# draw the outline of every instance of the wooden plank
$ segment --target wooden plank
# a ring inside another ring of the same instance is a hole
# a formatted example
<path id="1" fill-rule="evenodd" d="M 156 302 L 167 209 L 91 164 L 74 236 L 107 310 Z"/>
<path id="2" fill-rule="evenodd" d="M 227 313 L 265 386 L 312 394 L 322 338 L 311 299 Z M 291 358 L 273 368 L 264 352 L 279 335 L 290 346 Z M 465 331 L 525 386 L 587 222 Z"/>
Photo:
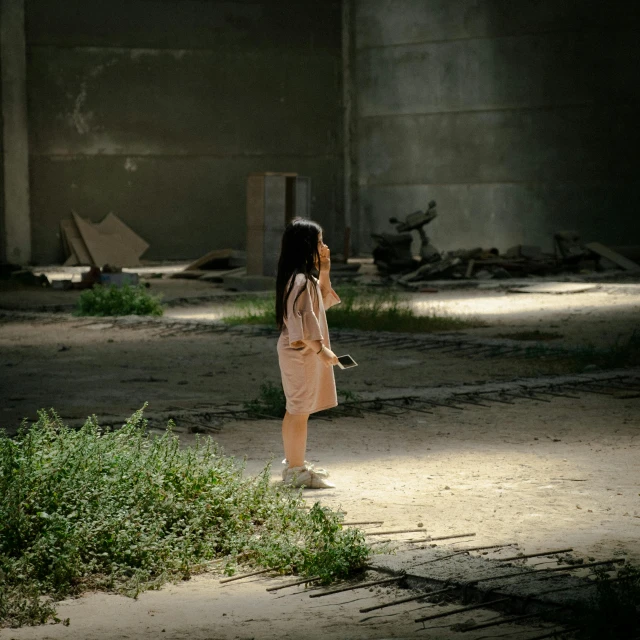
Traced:
<path id="1" fill-rule="evenodd" d="M 79 262 L 75 252 L 71 251 L 70 251 L 69 255 L 66 259 L 63 264 L 63 266 L 78 266 Z"/>
<path id="2" fill-rule="evenodd" d="M 359 610 L 360 613 L 365 613 L 376 610 L 393 606 L 426 598 L 455 590 L 455 587 L 449 587 L 431 592 L 426 592 L 402 598 L 389 602 L 368 607 Z"/>
<path id="3" fill-rule="evenodd" d="M 312 594 L 308 597 L 313 598 L 317 598 L 353 590 L 357 590 L 363 588 L 369 588 L 369 587 L 397 582 L 403 579 L 405 575 L 403 575 L 371 581 L 359 583 L 353 585 L 349 585 L 318 593 Z"/>
<path id="4" fill-rule="evenodd" d="M 65 219 L 60 221 L 60 227 L 63 240 L 63 244 L 69 255 L 69 259 L 63 263 L 67 266 L 72 265 L 92 265 L 91 258 L 85 244 L 81 237 L 74 220 L 70 219 Z M 75 260 L 71 261 L 74 256 Z"/>
<path id="5" fill-rule="evenodd" d="M 470 259 L 467 265 L 466 271 L 465 274 L 465 278 L 470 278 L 472 275 L 475 264 L 475 260 L 474 259 Z"/>
<path id="6" fill-rule="evenodd" d="M 226 276 L 241 275 L 246 275 L 246 267 L 241 267 L 234 269 L 228 270 L 206 271 L 201 275 L 197 278 L 204 281 L 219 283 L 223 283 Z"/>
<path id="7" fill-rule="evenodd" d="M 609 260 L 623 269 L 630 271 L 640 270 L 640 265 L 632 261 L 600 243 L 596 242 L 594 242 L 584 245 L 587 249 Z"/>
<path id="8" fill-rule="evenodd" d="M 207 265 L 219 263 L 220 267 L 210 266 L 209 269 L 213 270 L 221 268 L 226 269 L 239 268 L 245 266 L 240 263 L 246 263 L 246 256 L 245 252 L 232 249 L 215 250 L 210 252 L 188 265 L 185 270 L 189 271 L 196 270 L 203 270 Z"/>
<path id="9" fill-rule="evenodd" d="M 111 212 L 100 222 L 94 226 L 104 235 L 116 235 L 120 237 L 123 243 L 132 248 L 139 259 L 150 246 L 146 241 L 133 231 L 130 227 L 114 214 Z"/>
<path id="10" fill-rule="evenodd" d="M 416 623 L 423 623 L 427 621 L 455 615 L 461 613 L 483 608 L 489 608 L 497 604 L 509 601 L 509 598 L 504 597 L 481 603 L 458 608 L 448 611 L 422 617 L 415 620 Z"/>
<path id="11" fill-rule="evenodd" d="M 94 264 L 90 255 L 84 243 L 81 238 L 70 238 L 69 241 L 72 249 L 76 257 L 76 265 L 87 265 L 92 266 Z"/>
<path id="12" fill-rule="evenodd" d="M 107 264 L 119 267 L 127 267 L 139 265 L 139 260 L 135 251 L 123 242 L 119 235 L 115 234 L 104 235 L 91 223 L 82 219 L 78 214 L 72 211 L 72 215 L 81 237 L 85 244 L 92 260 L 92 264 L 101 267 Z"/>
<path id="13" fill-rule="evenodd" d="M 207 271 L 195 269 L 193 270 L 185 270 L 176 272 L 170 275 L 170 279 L 198 279 L 205 275 L 212 273 Z"/>
<path id="14" fill-rule="evenodd" d="M 69 255 L 72 251 L 68 241 L 68 238 L 72 235 L 70 230 L 68 229 L 69 223 L 73 224 L 73 220 L 60 220 L 59 226 L 60 226 L 61 239 L 65 255 Z"/>

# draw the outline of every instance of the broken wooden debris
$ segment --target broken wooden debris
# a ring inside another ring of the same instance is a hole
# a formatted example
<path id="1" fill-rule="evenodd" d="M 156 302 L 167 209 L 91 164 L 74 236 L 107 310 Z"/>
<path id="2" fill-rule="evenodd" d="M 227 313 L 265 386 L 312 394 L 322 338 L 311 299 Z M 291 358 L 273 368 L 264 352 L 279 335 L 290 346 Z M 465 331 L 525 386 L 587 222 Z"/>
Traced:
<path id="1" fill-rule="evenodd" d="M 412 529 L 389 530 L 370 532 L 366 532 L 365 536 L 366 535 L 388 535 L 399 534 L 420 532 L 424 532 L 426 530 L 423 528 L 410 528 Z"/>
<path id="2" fill-rule="evenodd" d="M 481 582 L 503 579 L 509 579 L 515 577 L 534 575 L 540 573 L 547 573 L 563 571 L 571 571 L 584 568 L 614 564 L 625 563 L 625 558 L 618 558 L 609 560 L 578 564 L 549 568 L 535 569 L 509 574 L 502 574 L 491 576 L 487 576 L 469 581 L 469 585 L 475 585 Z"/>
<path id="3" fill-rule="evenodd" d="M 235 269 L 216 271 L 205 271 L 198 279 L 209 282 L 222 283 L 224 282 L 224 278 L 228 276 L 239 276 L 246 275 L 246 267 L 233 268 Z"/>
<path id="4" fill-rule="evenodd" d="M 402 598 L 381 604 L 368 607 L 359 610 L 360 613 L 364 613 L 401 604 L 431 597 L 450 592 L 456 589 L 456 587 L 449 587 L 431 592 L 426 592 Z"/>
<path id="5" fill-rule="evenodd" d="M 297 586 L 311 582 L 322 580 L 322 577 L 318 576 L 314 576 L 302 579 L 291 582 L 285 584 L 267 588 L 266 591 L 271 592 L 276 591 L 287 588 Z"/>
<path id="6" fill-rule="evenodd" d="M 596 242 L 585 244 L 586 249 L 612 262 L 622 269 L 629 271 L 636 271 L 640 270 L 640 265 L 600 243 Z"/>
<path id="7" fill-rule="evenodd" d="M 140 258 L 148 249 L 150 245 L 119 218 L 110 211 L 105 218 L 96 225 L 102 234 L 119 236 L 126 245 L 132 248 Z"/>
<path id="8" fill-rule="evenodd" d="M 260 570 L 225 578 L 220 580 L 220 584 L 225 584 L 247 578 L 272 572 L 278 569 L 269 568 L 267 569 Z"/>
<path id="9" fill-rule="evenodd" d="M 186 267 L 184 271 L 202 270 L 206 271 L 217 270 L 230 270 L 242 267 L 246 267 L 247 257 L 246 252 L 233 249 L 220 249 L 211 251 L 193 262 Z"/>
<path id="10" fill-rule="evenodd" d="M 532 613 L 524 614 L 517 616 L 507 617 L 496 619 L 490 621 L 469 626 L 460 626 L 459 631 L 464 632 L 474 631 L 495 626 L 512 623 L 518 623 L 521 621 L 535 617 L 541 617 L 541 612 L 534 612 Z"/>
<path id="11" fill-rule="evenodd" d="M 114 214 L 110 212 L 100 223 L 93 223 L 84 219 L 72 210 L 70 219 L 60 220 L 61 239 L 66 258 L 64 265 L 69 266 L 82 265 L 97 266 L 101 267 L 107 264 L 114 267 L 129 267 L 139 265 L 142 254 L 148 249 L 149 245 L 128 226 Z"/>
<path id="12" fill-rule="evenodd" d="M 359 583 L 352 585 L 345 586 L 330 590 L 318 593 L 310 594 L 309 597 L 314 598 L 322 597 L 344 592 L 364 588 L 397 582 L 405 578 L 404 574 L 394 577 Z"/>
<path id="13" fill-rule="evenodd" d="M 427 621 L 450 616 L 482 608 L 487 608 L 494 605 L 509 601 L 509 597 L 504 597 L 485 602 L 458 608 L 446 612 L 442 612 L 419 618 L 414 621 L 417 623 L 423 623 Z"/>
<path id="14" fill-rule="evenodd" d="M 442 536 L 430 537 L 419 539 L 411 539 L 410 542 L 413 543 L 431 542 L 468 537 L 472 537 L 476 536 L 476 532 L 470 532 L 468 533 L 454 534 Z"/>
<path id="15" fill-rule="evenodd" d="M 573 548 L 567 548 L 565 549 L 553 550 L 535 553 L 518 555 L 505 558 L 498 558 L 499 562 L 505 562 L 538 557 L 549 556 L 558 554 L 563 553 L 568 553 L 573 551 Z"/>
<path id="16" fill-rule="evenodd" d="M 518 543 L 506 543 L 502 544 L 498 544 L 469 548 L 465 549 L 461 549 L 453 553 L 412 565 L 414 567 L 421 566 L 432 563 L 444 560 L 453 557 L 475 551 L 488 550 L 501 548 L 513 546 L 517 546 Z"/>

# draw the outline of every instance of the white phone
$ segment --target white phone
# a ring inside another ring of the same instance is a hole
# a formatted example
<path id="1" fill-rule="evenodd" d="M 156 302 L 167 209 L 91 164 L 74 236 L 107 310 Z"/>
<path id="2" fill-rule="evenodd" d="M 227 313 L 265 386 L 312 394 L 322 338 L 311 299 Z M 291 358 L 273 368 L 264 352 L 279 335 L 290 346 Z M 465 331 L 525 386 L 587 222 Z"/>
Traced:
<path id="1" fill-rule="evenodd" d="M 345 355 L 341 356 L 338 356 L 338 361 L 337 366 L 343 369 L 351 368 L 357 366 L 358 366 L 354 359 L 349 355 Z"/>

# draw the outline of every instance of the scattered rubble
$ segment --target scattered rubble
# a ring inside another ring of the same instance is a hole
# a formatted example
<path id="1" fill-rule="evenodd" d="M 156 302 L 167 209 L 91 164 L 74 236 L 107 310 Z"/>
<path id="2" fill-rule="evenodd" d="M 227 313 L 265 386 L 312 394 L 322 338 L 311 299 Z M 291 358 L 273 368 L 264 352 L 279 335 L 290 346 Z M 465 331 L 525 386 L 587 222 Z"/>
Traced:
<path id="1" fill-rule="evenodd" d="M 389 276 L 400 285 L 408 289 L 421 289 L 428 280 L 441 279 L 475 279 L 479 280 L 520 278 L 532 276 L 549 276 L 570 273 L 581 273 L 614 269 L 622 269 L 628 273 L 640 272 L 640 265 L 622 254 L 624 247 L 617 247 L 618 251 L 597 242 L 582 245 L 576 232 L 563 232 L 555 234 L 556 254 L 546 253 L 538 246 L 519 245 L 512 247 L 502 254 L 496 249 L 485 250 L 481 248 L 454 251 L 441 254 L 438 260 L 422 264 L 412 271 Z"/>

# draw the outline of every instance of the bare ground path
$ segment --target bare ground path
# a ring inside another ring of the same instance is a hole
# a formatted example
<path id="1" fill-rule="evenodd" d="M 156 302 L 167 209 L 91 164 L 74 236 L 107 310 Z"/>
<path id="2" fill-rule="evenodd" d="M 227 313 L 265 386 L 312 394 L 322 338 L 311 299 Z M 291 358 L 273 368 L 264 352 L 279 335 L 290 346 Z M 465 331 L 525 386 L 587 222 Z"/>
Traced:
<path id="1" fill-rule="evenodd" d="M 474 544 L 517 541 L 523 553 L 567 546 L 584 558 L 606 559 L 616 555 L 640 563 L 640 394 L 603 395 L 578 392 L 578 399 L 556 398 L 551 402 L 522 401 L 454 411 L 440 407 L 431 415 L 409 414 L 399 419 L 379 414 L 310 422 L 309 458 L 328 466 L 337 485 L 335 490 L 305 493 L 307 499 L 347 511 L 346 520 L 382 520 L 391 528 L 415 527 L 420 522 L 432 536 L 467 530 L 477 532 Z M 262 381 L 278 379 L 273 339 L 185 332 L 179 326 L 170 332 L 154 326 L 119 326 L 105 320 L 89 320 L 64 316 L 24 319 L 8 314 L 0 320 L 2 426 L 13 430 L 22 417 L 33 417 L 37 408 L 54 406 L 66 419 L 77 420 L 95 412 L 104 421 L 119 421 L 148 401 L 150 411 L 208 406 L 254 398 Z M 424 637 L 435 639 L 487 637 L 487 632 L 461 634 L 448 628 L 460 619 L 444 620 L 441 628 L 419 633 L 413 619 L 418 605 L 407 604 L 362 622 L 357 609 L 392 597 L 393 589 L 374 590 L 327 602 L 309 600 L 301 589 L 277 596 L 264 592 L 268 581 L 259 578 L 222 589 L 216 576 L 209 574 L 132 599 L 97 593 L 61 604 L 59 615 L 71 618 L 71 627 L 53 626 L 0 631 L 1 638 L 197 638 L 201 639 L 298 638 L 391 638 Z M 391 351 L 360 343 L 352 352 L 362 365 L 353 371 L 338 372 L 338 387 L 356 392 L 484 383 L 559 372 L 556 364 L 535 358 L 470 359 L 454 353 Z M 582 308 L 572 302 L 567 322 L 535 314 L 467 333 L 472 336 L 493 335 L 523 328 L 562 331 L 568 344 L 588 340 L 606 344 L 614 328 L 628 334 L 637 324 L 637 294 L 619 293 L 625 303 Z M 247 472 L 255 473 L 273 459 L 273 478 L 277 481 L 281 457 L 278 421 L 226 422 L 215 437 L 228 453 L 246 459 Z M 501 627 L 492 633 L 525 640 L 535 634 L 526 627 Z M 195 436 L 184 431 L 181 436 L 186 447 Z M 473 616 L 478 622 L 494 614 L 479 612 Z M 506 295 L 499 302 L 508 310 L 512 296 Z M 467 543 L 451 543 L 455 549 Z"/>

